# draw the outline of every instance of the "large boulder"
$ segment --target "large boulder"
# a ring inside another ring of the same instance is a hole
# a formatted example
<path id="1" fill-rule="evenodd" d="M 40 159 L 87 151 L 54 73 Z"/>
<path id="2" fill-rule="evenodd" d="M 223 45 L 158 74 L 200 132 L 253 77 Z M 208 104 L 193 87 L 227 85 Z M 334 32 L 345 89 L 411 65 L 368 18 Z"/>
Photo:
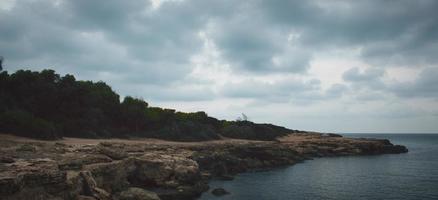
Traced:
<path id="1" fill-rule="evenodd" d="M 142 184 L 147 187 L 147 186 L 152 187 L 156 186 L 175 187 L 181 185 L 190 185 L 195 183 L 199 181 L 201 177 L 198 165 L 195 161 L 181 156 L 173 155 L 169 155 L 152 153 L 136 158 L 135 159 L 136 170 L 130 178 L 132 182 L 136 182 Z"/>
<path id="2" fill-rule="evenodd" d="M 119 192 L 127 188 L 130 184 L 128 181 L 128 176 L 134 171 L 136 167 L 133 162 L 131 158 L 119 161 L 115 161 L 107 163 L 101 163 L 91 164 L 84 167 L 84 169 L 90 171 L 94 178 L 98 186 L 99 187 L 111 193 Z"/>
<path id="3" fill-rule="evenodd" d="M 0 195 L 2 199 L 62 199 L 63 195 L 67 188 L 66 179 L 66 172 L 58 170 L 55 162 L 50 159 L 33 159 L 29 160 L 18 160 L 15 162 L 7 165 L 11 170 L 0 173 Z"/>
<path id="4" fill-rule="evenodd" d="M 147 188 L 161 188 L 157 193 L 160 198 L 164 200 L 169 199 L 192 199 L 200 195 L 204 191 L 208 190 L 208 186 L 206 182 L 202 180 L 198 164 L 194 161 L 186 157 L 177 155 L 167 155 L 154 152 L 155 153 L 147 153 L 143 156 L 136 158 L 135 159 L 136 170 L 130 176 L 128 181 L 132 184 Z"/>

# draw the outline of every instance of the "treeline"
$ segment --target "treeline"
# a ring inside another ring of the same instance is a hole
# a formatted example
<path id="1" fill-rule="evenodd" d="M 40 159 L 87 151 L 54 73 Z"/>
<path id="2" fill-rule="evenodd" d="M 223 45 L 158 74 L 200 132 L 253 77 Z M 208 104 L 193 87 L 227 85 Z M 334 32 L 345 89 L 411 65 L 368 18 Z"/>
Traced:
<path id="1" fill-rule="evenodd" d="M 229 121 L 221 120 L 208 116 L 205 112 L 185 113 L 157 107 L 150 107 L 146 101 L 128 96 L 120 102 L 120 96 L 116 93 L 105 82 L 79 81 L 72 75 L 61 76 L 52 70 L 44 70 L 40 72 L 20 70 L 12 74 L 5 71 L 0 73 L 0 132 L 41 139 L 56 139 L 64 137 L 105 138 L 115 137 L 119 138 L 134 137 L 145 137 L 184 141 L 196 141 L 218 139 L 222 135 L 227 137 L 248 139 L 269 140 L 295 131 L 269 124 L 257 124 L 247 121 Z"/>

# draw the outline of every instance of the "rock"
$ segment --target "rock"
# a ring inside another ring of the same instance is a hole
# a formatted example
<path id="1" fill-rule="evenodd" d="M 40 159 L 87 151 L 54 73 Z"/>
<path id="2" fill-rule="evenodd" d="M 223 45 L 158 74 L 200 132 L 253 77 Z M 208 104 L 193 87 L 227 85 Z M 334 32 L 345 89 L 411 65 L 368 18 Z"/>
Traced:
<path id="1" fill-rule="evenodd" d="M 91 154 L 89 155 L 73 155 L 65 156 L 65 158 L 60 161 L 59 161 L 58 165 L 59 169 L 64 170 L 81 170 L 84 165 L 88 165 L 98 163 L 108 163 L 113 161 L 112 159 L 105 155 L 97 154 L 98 155 Z"/>
<path id="2" fill-rule="evenodd" d="M 348 151 L 348 148 L 346 147 L 339 147 L 332 150 L 334 153 L 342 153 Z"/>
<path id="3" fill-rule="evenodd" d="M 221 180 L 229 181 L 234 180 L 234 176 L 225 174 L 222 175 L 218 177 L 217 178 Z"/>
<path id="4" fill-rule="evenodd" d="M 207 180 L 211 178 L 212 178 L 212 176 L 210 172 L 203 171 L 205 172 L 201 172 L 201 178 Z"/>
<path id="5" fill-rule="evenodd" d="M 229 192 L 222 188 L 216 188 L 212 190 L 211 193 L 216 196 L 221 196 L 225 195 L 230 194 Z"/>
<path id="6" fill-rule="evenodd" d="M 399 145 L 392 145 L 390 146 L 385 146 L 384 154 L 385 153 L 391 153 L 393 154 L 404 153 L 408 152 L 408 150 L 405 146 Z"/>
<path id="7" fill-rule="evenodd" d="M 178 156 L 160 155 L 146 154 L 143 156 L 135 159 L 135 164 L 137 167 L 134 174 L 130 177 L 132 182 L 140 183 L 144 186 L 154 187 L 155 186 L 160 186 L 173 187 L 176 185 L 190 185 L 195 183 L 201 180 L 201 176 L 198 165 L 196 162 L 190 159 Z"/>
<path id="8" fill-rule="evenodd" d="M 244 164 L 243 160 L 237 157 L 233 153 L 220 149 L 203 149 L 199 150 L 192 154 L 192 159 L 198 163 L 199 167 L 202 171 L 206 171 L 213 176 L 218 177 L 245 171 L 247 170 L 247 166 Z"/>
<path id="9" fill-rule="evenodd" d="M 80 195 L 76 197 L 76 200 L 96 200 L 96 198 L 89 196 Z"/>
<path id="10" fill-rule="evenodd" d="M 262 170 L 291 164 L 319 156 L 370 155 L 388 153 L 400 153 L 407 152 L 406 147 L 392 144 L 388 140 L 376 139 L 353 139 L 334 136 L 326 137 L 316 134 L 301 133 L 279 141 L 275 142 L 262 142 L 228 141 L 207 143 L 185 144 L 129 144 L 106 142 L 98 144 L 74 145 L 17 142 L 0 146 L 0 199 L 32 199 L 105 200 L 153 199 L 172 200 L 194 199 L 209 189 L 207 181 L 212 178 L 232 179 L 235 174 L 252 170 Z M 215 195 L 224 195 L 229 193 L 222 188 L 216 188 L 210 192 Z M 144 189 L 153 189 L 152 193 Z"/>
<path id="11" fill-rule="evenodd" d="M 131 187 L 126 190 L 120 193 L 119 198 L 121 200 L 160 200 L 160 199 L 156 193 L 140 188 L 135 187 Z"/>
<path id="12" fill-rule="evenodd" d="M 15 178 L 13 177 L 4 176 L 0 177 L 0 196 L 7 196 L 13 194 L 19 190 L 19 186 L 17 183 Z"/>
<path id="13" fill-rule="evenodd" d="M 54 170 L 47 170 L 41 169 L 40 171 L 36 172 L 31 171 L 29 172 L 23 172 L 18 174 L 18 184 L 19 182 L 21 188 L 26 187 L 47 186 L 59 186 L 64 183 L 65 183 L 66 178 L 66 174 L 64 171 Z"/>
<path id="14" fill-rule="evenodd" d="M 81 160 L 84 165 L 86 165 L 98 163 L 107 163 L 112 162 L 112 159 L 105 155 L 96 154 L 92 154 L 90 155 L 86 155 L 83 157 L 77 158 Z"/>
<path id="15" fill-rule="evenodd" d="M 106 191 L 102 189 L 97 187 L 97 184 L 89 171 L 83 171 L 79 174 L 82 179 L 82 195 L 89 196 L 93 197 L 100 200 L 108 200 L 112 199 L 110 197 L 111 195 Z"/>
<path id="16" fill-rule="evenodd" d="M 94 194 L 94 188 L 98 187 L 90 172 L 88 171 L 82 171 L 84 172 L 80 172 L 79 174 L 82 179 L 82 193 L 85 195 L 89 196 L 93 196 Z"/>
<path id="17" fill-rule="evenodd" d="M 119 192 L 125 189 L 129 186 L 128 178 L 129 174 L 132 174 L 136 167 L 132 159 L 127 159 L 120 161 L 115 161 L 108 163 L 98 163 L 85 166 L 84 169 L 90 171 L 94 179 L 99 187 L 111 193 Z"/>
<path id="18" fill-rule="evenodd" d="M 68 159 L 67 160 L 61 161 L 58 165 L 59 169 L 64 170 L 78 170 L 82 169 L 83 164 L 81 160 L 73 159 L 74 160 Z"/>
<path id="19" fill-rule="evenodd" d="M 194 185 L 185 185 L 179 186 L 175 188 L 164 188 L 157 191 L 158 196 L 163 200 L 190 200 L 200 196 L 201 194 L 209 189 L 207 182 L 201 181 Z"/>
<path id="20" fill-rule="evenodd" d="M 23 144 L 17 148 L 16 151 L 21 152 L 36 152 L 37 148 L 35 146 L 28 144 Z"/>
<path id="21" fill-rule="evenodd" d="M 344 137 L 342 135 L 338 134 L 331 133 L 327 133 L 327 136 L 330 137 Z"/>
<path id="22" fill-rule="evenodd" d="M 15 162 L 13 158 L 8 156 L 2 156 L 4 155 L 0 156 L 0 163 L 11 163 Z"/>
<path id="23" fill-rule="evenodd" d="M 45 170 L 46 164 L 41 164 L 37 162 L 31 164 L 35 166 L 29 165 L 14 165 L 16 171 L 9 172 L 9 175 L 1 174 L 0 177 L 0 195 L 1 199 L 54 199 L 61 199 L 62 193 L 67 190 L 66 180 L 66 176 L 65 172 L 49 168 Z M 39 169 L 36 172 L 35 169 Z"/>
<path id="24" fill-rule="evenodd" d="M 106 146 L 100 145 L 99 144 L 97 148 L 99 152 L 100 153 L 109 157 L 114 160 L 121 160 L 128 157 L 128 155 L 124 150 L 117 148 L 111 148 Z"/>

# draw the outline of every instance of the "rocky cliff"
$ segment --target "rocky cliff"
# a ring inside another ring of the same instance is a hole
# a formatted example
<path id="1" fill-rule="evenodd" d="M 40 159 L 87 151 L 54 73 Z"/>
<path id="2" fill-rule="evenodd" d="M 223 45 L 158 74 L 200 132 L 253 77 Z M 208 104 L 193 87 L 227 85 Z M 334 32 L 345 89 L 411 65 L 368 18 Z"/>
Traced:
<path id="1" fill-rule="evenodd" d="M 368 155 L 391 153 L 403 153 L 408 151 L 404 146 L 394 145 L 387 140 L 365 139 L 352 139 L 340 137 L 336 135 L 308 134 L 292 134 L 272 142 L 260 141 L 230 140 L 196 143 L 175 143 L 150 141 L 146 142 L 122 141 L 114 141 L 79 143 L 72 143 L 67 140 L 55 142 L 29 141 L 6 139 L 2 139 L 0 143 L 0 199 L 42 199 L 103 200 L 112 199 L 116 200 L 153 199 L 194 199 L 204 192 L 208 190 L 208 180 L 212 178 L 221 178 L 232 179 L 233 175 L 250 170 L 258 170 L 293 164 L 316 157 L 329 156 Z"/>

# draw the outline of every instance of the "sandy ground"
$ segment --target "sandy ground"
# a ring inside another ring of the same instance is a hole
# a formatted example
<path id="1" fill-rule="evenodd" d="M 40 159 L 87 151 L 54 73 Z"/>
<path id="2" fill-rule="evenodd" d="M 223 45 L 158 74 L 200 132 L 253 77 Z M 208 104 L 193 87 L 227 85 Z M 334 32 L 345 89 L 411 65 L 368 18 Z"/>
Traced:
<path id="1" fill-rule="evenodd" d="M 81 146 L 84 145 L 96 145 L 101 142 L 125 143 L 126 144 L 153 144 L 157 145 L 157 144 L 181 146 L 203 145 L 210 144 L 225 144 L 232 143 L 230 144 L 252 143 L 261 143 L 267 141 L 260 141 L 237 139 L 223 138 L 219 140 L 206 141 L 198 142 L 181 142 L 162 140 L 159 139 L 145 138 L 117 139 L 118 138 L 108 139 L 96 139 L 76 138 L 64 137 L 63 139 L 50 141 L 34 139 L 6 134 L 0 133 L 0 140 L 6 141 L 25 142 L 29 142 L 52 143 L 63 143 L 69 145 Z"/>

